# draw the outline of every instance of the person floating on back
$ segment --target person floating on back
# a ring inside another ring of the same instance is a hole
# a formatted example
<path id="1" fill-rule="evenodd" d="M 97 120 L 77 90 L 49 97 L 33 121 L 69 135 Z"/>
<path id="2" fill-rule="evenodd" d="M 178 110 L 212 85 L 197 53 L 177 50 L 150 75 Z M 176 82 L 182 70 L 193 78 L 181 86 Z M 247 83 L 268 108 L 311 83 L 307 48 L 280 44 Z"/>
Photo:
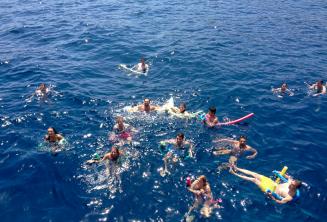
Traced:
<path id="1" fill-rule="evenodd" d="M 287 182 L 286 182 L 279 184 L 267 177 L 251 171 L 244 169 L 238 168 L 237 166 L 233 165 L 230 171 L 230 172 L 235 175 L 243 179 L 254 183 L 273 200 L 280 204 L 283 204 L 288 203 L 297 198 L 298 189 L 300 188 L 302 183 L 301 181 L 292 179 L 290 176 L 286 175 L 283 176 L 287 179 Z M 236 173 L 239 172 L 241 173 Z M 272 192 L 273 189 L 273 194 Z"/>

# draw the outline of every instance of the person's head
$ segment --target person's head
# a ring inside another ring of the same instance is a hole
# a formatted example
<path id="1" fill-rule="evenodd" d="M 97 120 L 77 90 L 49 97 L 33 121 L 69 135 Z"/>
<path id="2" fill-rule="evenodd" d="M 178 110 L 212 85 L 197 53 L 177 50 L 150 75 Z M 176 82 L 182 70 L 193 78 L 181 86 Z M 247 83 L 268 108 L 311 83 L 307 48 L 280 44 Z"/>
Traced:
<path id="1" fill-rule="evenodd" d="M 146 98 L 144 100 L 144 106 L 148 107 L 150 104 L 150 99 Z"/>
<path id="2" fill-rule="evenodd" d="M 184 139 L 184 134 L 182 133 L 178 133 L 176 137 L 176 143 L 179 145 L 183 143 Z"/>
<path id="3" fill-rule="evenodd" d="M 142 63 L 142 65 L 145 64 L 145 59 L 143 57 L 140 59 L 140 63 Z"/>
<path id="4" fill-rule="evenodd" d="M 41 83 L 38 88 L 38 90 L 42 91 L 40 92 L 45 92 L 46 90 L 46 85 L 43 83 Z"/>
<path id="5" fill-rule="evenodd" d="M 179 109 L 180 113 L 184 113 L 186 110 L 186 104 L 185 103 L 181 103 L 179 106 Z"/>
<path id="6" fill-rule="evenodd" d="M 318 82 L 316 83 L 318 88 L 322 87 L 323 83 L 323 80 L 318 80 L 320 81 L 316 81 Z"/>
<path id="7" fill-rule="evenodd" d="M 289 189 L 293 191 L 295 191 L 295 190 L 300 188 L 302 184 L 302 182 L 298 180 L 292 180 L 289 186 Z"/>
<path id="8" fill-rule="evenodd" d="M 239 138 L 240 147 L 241 146 L 245 146 L 246 144 L 247 138 L 243 135 L 242 134 Z"/>
<path id="9" fill-rule="evenodd" d="M 207 185 L 207 180 L 205 176 L 203 175 L 201 175 L 198 179 L 201 184 L 202 188 L 203 187 Z"/>
<path id="10" fill-rule="evenodd" d="M 123 117 L 119 116 L 116 118 L 116 123 L 119 125 L 123 125 Z"/>
<path id="11" fill-rule="evenodd" d="M 288 87 L 287 83 L 283 83 L 281 87 L 281 91 L 284 92 L 285 92 Z"/>
<path id="12" fill-rule="evenodd" d="M 209 115 L 214 116 L 216 113 L 216 107 L 212 106 L 209 108 Z"/>
<path id="13" fill-rule="evenodd" d="M 57 134 L 57 132 L 55 128 L 53 127 L 49 127 L 47 131 L 47 132 L 49 136 L 53 136 Z"/>
<path id="14" fill-rule="evenodd" d="M 117 160 L 120 154 L 119 150 L 117 146 L 112 146 L 111 151 L 111 156 L 112 160 Z"/>

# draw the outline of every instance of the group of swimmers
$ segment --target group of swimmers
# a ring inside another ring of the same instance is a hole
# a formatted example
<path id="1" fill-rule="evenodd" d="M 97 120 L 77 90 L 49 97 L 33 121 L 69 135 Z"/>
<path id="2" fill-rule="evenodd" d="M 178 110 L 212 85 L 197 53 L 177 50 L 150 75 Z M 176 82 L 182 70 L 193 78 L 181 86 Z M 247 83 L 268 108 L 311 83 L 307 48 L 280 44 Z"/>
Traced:
<path id="1" fill-rule="evenodd" d="M 229 169 L 230 173 L 240 178 L 254 183 L 273 200 L 281 204 L 288 203 L 295 199 L 298 194 L 298 190 L 301 185 L 301 181 L 294 179 L 286 174 L 282 176 L 283 180 L 282 183 L 278 183 L 267 177 L 251 171 L 237 167 L 237 159 L 242 156 L 246 151 L 252 153 L 245 158 L 252 159 L 256 157 L 258 153 L 257 150 L 246 144 L 248 139 L 244 136 L 240 136 L 238 140 L 233 140 L 228 138 L 213 140 L 214 144 L 223 142 L 231 144 L 231 149 L 224 147 L 219 147 L 212 152 L 215 156 L 224 155 L 229 155 L 229 162 L 221 166 Z M 98 155 L 87 161 L 86 164 L 100 163 L 104 161 L 117 162 L 120 157 L 123 153 L 120 149 L 123 145 L 132 143 L 133 134 L 138 132 L 135 128 L 124 122 L 123 116 L 118 116 L 112 132 L 109 133 L 108 138 L 114 144 L 109 152 L 102 156 Z M 194 158 L 194 144 L 190 141 L 186 140 L 183 133 L 179 133 L 174 139 L 161 140 L 160 145 L 164 154 L 163 161 L 164 165 L 159 174 L 163 176 L 170 174 L 168 167 L 168 161 L 179 162 L 182 156 L 190 158 Z M 204 217 L 209 217 L 213 208 L 219 207 L 219 201 L 214 200 L 209 183 L 205 175 L 202 175 L 193 181 L 187 181 L 188 190 L 194 194 L 195 202 L 189 209 L 188 214 L 194 209 L 202 204 L 201 213 Z M 151 104 L 151 99 L 145 98 L 143 103 L 129 108 L 127 112 L 143 112 L 147 113 L 157 111 L 164 110 L 172 115 L 188 118 L 196 117 L 199 113 L 191 113 L 186 110 L 186 103 L 181 103 L 178 107 L 170 106 L 166 107 Z M 203 123 L 208 127 L 214 127 L 219 123 L 215 107 L 210 107 L 203 119 Z M 43 139 L 52 144 L 57 144 L 65 138 L 52 127 L 49 127 L 47 134 Z M 308 87 L 316 92 L 314 96 L 326 94 L 326 86 L 323 85 L 323 81 L 320 80 Z M 277 92 L 283 94 L 287 93 L 293 96 L 293 92 L 289 90 L 287 84 L 283 83 L 281 87 L 273 90 L 273 92 Z M 44 95 L 49 92 L 45 84 L 41 84 L 37 89 L 35 93 L 38 95 Z M 148 69 L 148 65 L 144 63 L 144 58 L 141 62 L 134 67 L 138 70 L 145 71 Z M 52 152 L 56 152 L 56 145 Z M 276 173 L 280 176 L 280 171 Z"/>
<path id="2" fill-rule="evenodd" d="M 316 83 L 312 84 L 310 84 L 306 83 L 306 84 L 310 90 L 311 90 L 315 93 L 311 96 L 316 96 L 323 95 L 327 93 L 326 86 L 327 88 L 327 83 L 325 86 L 323 80 L 318 80 Z M 284 82 L 281 86 L 282 87 L 277 88 L 273 88 L 272 91 L 273 93 L 277 93 L 283 95 L 288 94 L 289 96 L 293 96 L 294 94 L 289 88 L 287 83 Z"/>

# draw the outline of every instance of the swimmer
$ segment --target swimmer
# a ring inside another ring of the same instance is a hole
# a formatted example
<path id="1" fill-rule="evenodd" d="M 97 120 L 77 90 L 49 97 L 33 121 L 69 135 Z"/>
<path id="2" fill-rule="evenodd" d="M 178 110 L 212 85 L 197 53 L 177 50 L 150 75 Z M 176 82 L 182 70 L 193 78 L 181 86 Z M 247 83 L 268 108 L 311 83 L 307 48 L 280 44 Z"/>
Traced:
<path id="1" fill-rule="evenodd" d="M 213 141 L 215 142 L 226 142 L 231 143 L 231 144 L 233 148 L 231 149 L 229 149 L 222 147 L 215 151 L 213 151 L 213 154 L 216 155 L 230 155 L 229 162 L 231 164 L 235 164 L 238 158 L 239 157 L 245 152 L 252 152 L 252 155 L 247 156 L 246 158 L 249 159 L 254 159 L 257 155 L 257 150 L 246 144 L 247 139 L 246 138 L 245 136 L 240 136 L 238 141 L 230 139 L 221 139 Z"/>
<path id="2" fill-rule="evenodd" d="M 131 144 L 132 140 L 132 132 L 136 132 L 138 131 L 129 125 L 130 124 L 124 123 L 123 117 L 119 116 L 116 119 L 116 123 L 113 128 L 113 133 L 112 131 L 109 135 L 109 140 L 111 141 L 115 141 L 120 140 L 120 145 L 124 145 L 124 142 L 127 141 L 127 143 Z"/>
<path id="3" fill-rule="evenodd" d="M 47 94 L 49 91 L 49 90 L 44 83 L 41 83 L 39 87 L 36 89 L 35 94 L 39 96 L 43 96 Z"/>
<path id="4" fill-rule="evenodd" d="M 112 146 L 111 150 L 108 154 L 107 152 L 102 158 L 99 158 L 91 159 L 85 162 L 88 164 L 99 163 L 104 161 L 106 160 L 114 162 L 117 162 L 120 156 L 123 154 L 122 151 L 119 150 L 117 146 Z"/>
<path id="5" fill-rule="evenodd" d="M 194 203 L 190 208 L 187 214 L 188 215 L 190 214 L 192 210 L 196 208 L 201 204 L 203 204 L 203 206 L 200 211 L 203 216 L 207 218 L 211 216 L 212 210 L 212 203 L 216 209 L 220 205 L 214 204 L 213 196 L 211 190 L 210 185 L 207 180 L 207 178 L 203 175 L 199 176 L 196 180 L 192 182 L 188 189 L 188 190 L 194 194 L 195 199 Z"/>
<path id="6" fill-rule="evenodd" d="M 243 179 L 254 183 L 258 186 L 265 192 L 266 192 L 265 187 L 264 187 L 266 183 L 270 183 L 274 185 L 275 187 L 275 193 L 282 197 L 281 201 L 277 199 L 271 194 L 273 193 L 269 192 L 265 193 L 272 199 L 276 202 L 280 204 L 284 204 L 289 202 L 293 200 L 295 198 L 297 190 L 301 187 L 302 182 L 301 181 L 292 179 L 289 175 L 284 175 L 284 177 L 289 180 L 285 183 L 278 184 L 273 181 L 269 178 L 251 171 L 244 169 L 239 168 L 235 166 L 232 166 L 231 173 Z M 244 175 L 237 173 L 238 171 L 244 174 Z"/>
<path id="7" fill-rule="evenodd" d="M 170 149 L 168 151 L 163 159 L 164 163 L 164 169 L 159 173 L 163 176 L 167 173 L 169 174 L 167 163 L 168 163 L 168 159 L 172 158 L 172 160 L 175 164 L 180 158 L 184 158 L 186 156 L 193 157 L 193 144 L 189 141 L 187 139 L 186 141 L 183 133 L 179 133 L 176 137 L 175 139 L 172 139 L 161 141 L 161 143 L 171 144 L 173 147 Z M 184 155 L 187 151 L 188 155 Z"/>
<path id="8" fill-rule="evenodd" d="M 309 89 L 314 90 L 316 90 L 316 93 L 312 96 L 316 96 L 326 94 L 326 86 L 323 85 L 323 80 L 320 80 L 316 82 L 316 83 L 309 86 Z"/>
<path id="9" fill-rule="evenodd" d="M 282 95 L 286 94 L 287 92 L 289 96 L 293 96 L 294 94 L 288 87 L 287 83 L 283 83 L 280 88 L 273 88 L 272 91 L 274 93 L 278 93 Z"/>
<path id="10" fill-rule="evenodd" d="M 216 115 L 216 108 L 213 106 L 209 108 L 209 112 L 205 115 L 204 123 L 209 127 L 213 127 L 217 125 L 218 123 L 218 119 Z"/>
<path id="11" fill-rule="evenodd" d="M 47 135 L 45 135 L 44 140 L 49 143 L 51 144 L 52 153 L 55 154 L 60 151 L 60 146 L 59 148 L 58 143 L 64 140 L 64 137 L 55 130 L 55 128 L 51 127 L 49 127 L 47 131 Z"/>
<path id="12" fill-rule="evenodd" d="M 131 68 L 139 72 L 141 72 L 146 73 L 149 67 L 147 63 L 146 65 L 144 58 L 141 58 L 140 61 L 140 63 L 139 63 L 133 67 Z"/>
<path id="13" fill-rule="evenodd" d="M 133 107 L 128 110 L 130 112 L 146 112 L 148 113 L 152 111 L 156 111 L 160 109 L 160 106 L 150 105 L 150 99 L 146 98 L 145 98 L 143 102 L 144 103 Z"/>
<path id="14" fill-rule="evenodd" d="M 182 103 L 178 106 L 180 107 L 171 107 L 168 109 L 168 113 L 171 115 L 182 118 L 193 118 L 197 116 L 201 111 L 194 113 L 190 113 L 187 111 L 186 110 L 186 104 L 184 103 Z"/>
<path id="15" fill-rule="evenodd" d="M 47 131 L 47 135 L 45 135 L 44 140 L 47 142 L 54 143 L 59 142 L 63 139 L 65 138 L 54 129 L 56 128 L 50 127 L 49 127 Z"/>

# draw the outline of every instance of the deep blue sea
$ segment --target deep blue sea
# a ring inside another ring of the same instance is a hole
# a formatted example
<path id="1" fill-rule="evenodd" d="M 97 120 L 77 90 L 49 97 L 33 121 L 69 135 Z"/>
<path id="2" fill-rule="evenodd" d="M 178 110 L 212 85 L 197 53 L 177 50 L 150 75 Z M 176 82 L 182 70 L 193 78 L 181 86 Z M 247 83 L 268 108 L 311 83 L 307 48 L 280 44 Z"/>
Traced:
<path id="1" fill-rule="evenodd" d="M 327 80 L 327 0 L 237 0 L 178 1 L 174 0 L 78 0 L 0 0 L 0 221 L 183 221 L 184 215 L 193 202 L 193 195 L 185 188 L 185 177 L 206 174 L 215 198 L 223 199 L 221 210 L 215 208 L 210 219 L 203 219 L 198 209 L 192 213 L 195 221 L 324 221 L 327 215 L 327 124 L 327 96 L 312 97 L 304 82 L 312 83 L 319 79 Z M 255 185 L 237 178 L 226 171 L 217 171 L 217 166 L 229 159 L 212 155 L 213 139 L 229 137 L 237 138 L 245 134 L 250 145 L 259 151 L 258 157 L 252 160 L 240 158 L 238 166 L 269 176 L 272 170 L 279 170 L 286 164 L 289 168 L 288 173 L 306 183 L 301 189 L 301 199 L 295 203 L 280 206 L 267 198 Z M 219 119 L 227 118 L 234 119 L 252 112 L 256 115 L 242 124 L 218 129 L 207 129 L 197 121 L 172 118 L 165 114 L 129 114 L 123 111 L 123 107 L 140 103 L 146 97 L 151 98 L 153 103 L 160 105 L 172 96 L 177 103 L 186 102 L 190 111 L 207 110 L 209 106 L 216 105 Z M 123 115 L 127 122 L 140 130 L 134 138 L 140 145 L 123 147 L 125 155 L 119 169 L 120 183 L 106 175 L 106 168 L 103 164 L 86 167 L 84 163 L 96 152 L 104 154 L 112 145 L 106 137 L 112 129 L 117 115 Z M 158 170 L 163 164 L 158 145 L 160 140 L 174 138 L 178 132 L 184 132 L 187 139 L 194 141 L 196 157 L 172 166 L 170 175 L 161 178 Z M 55 156 L 40 145 L 49 126 L 55 127 L 68 141 L 67 148 Z M 143 56 L 150 65 L 148 76 L 129 75 L 118 68 L 118 64 L 135 65 Z M 271 93 L 271 88 L 280 86 L 285 80 L 296 95 L 280 98 Z M 51 87 L 51 92 L 44 99 L 32 95 L 42 81 Z"/>

